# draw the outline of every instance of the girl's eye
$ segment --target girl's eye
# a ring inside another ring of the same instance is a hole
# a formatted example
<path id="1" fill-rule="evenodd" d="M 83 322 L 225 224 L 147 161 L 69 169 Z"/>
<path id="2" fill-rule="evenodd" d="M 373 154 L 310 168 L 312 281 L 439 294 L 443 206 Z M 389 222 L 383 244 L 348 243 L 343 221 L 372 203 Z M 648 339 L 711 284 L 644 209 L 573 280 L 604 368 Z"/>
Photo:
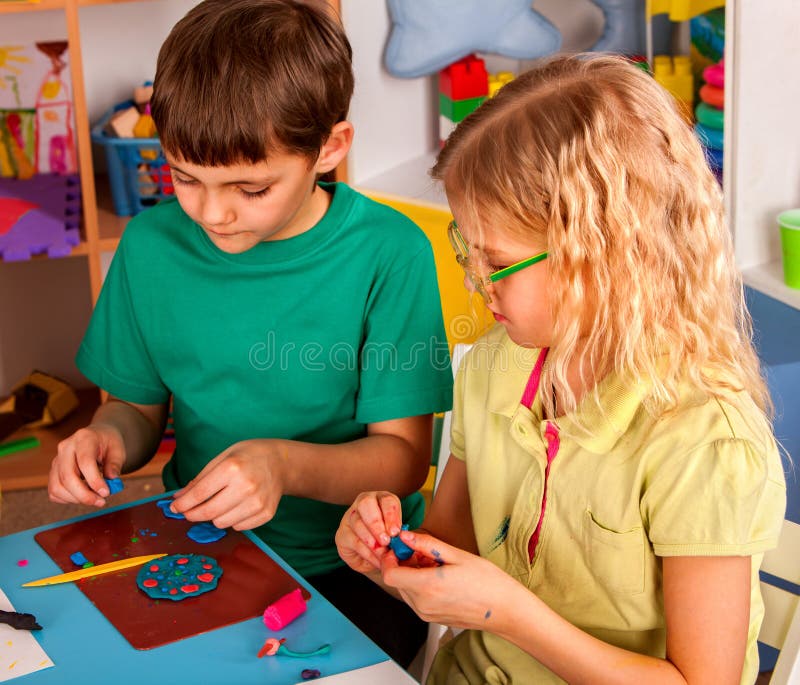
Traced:
<path id="1" fill-rule="evenodd" d="M 262 197 L 268 193 L 271 187 L 268 186 L 258 191 L 247 191 L 243 189 L 239 189 L 241 193 L 245 198 L 250 199 L 256 199 Z"/>
<path id="2" fill-rule="evenodd" d="M 503 265 L 499 265 L 491 264 L 491 263 L 487 265 L 490 271 L 490 273 L 492 273 L 503 270 L 503 269 L 507 267 Z"/>

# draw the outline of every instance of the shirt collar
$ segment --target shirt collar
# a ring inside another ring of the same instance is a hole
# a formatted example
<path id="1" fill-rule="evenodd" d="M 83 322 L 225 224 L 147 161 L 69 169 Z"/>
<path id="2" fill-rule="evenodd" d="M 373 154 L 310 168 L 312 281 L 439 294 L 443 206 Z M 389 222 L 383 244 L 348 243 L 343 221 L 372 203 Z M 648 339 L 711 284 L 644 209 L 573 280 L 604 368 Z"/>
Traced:
<path id="1" fill-rule="evenodd" d="M 598 391 L 602 406 L 598 407 L 591 395 L 584 396 L 576 411 L 555 420 L 561 436 L 574 440 L 583 448 L 593 453 L 602 454 L 610 452 L 629 428 L 638 412 L 643 410 L 642 403 L 649 384 L 613 372 L 599 383 Z M 520 406 L 520 400 L 539 354 L 540 350 L 520 347 L 513 342 L 501 326 L 497 327 L 475 345 L 487 345 L 488 362 L 493 365 L 490 369 L 487 405 L 489 411 L 511 419 Z M 540 387 L 535 405 L 540 405 Z"/>

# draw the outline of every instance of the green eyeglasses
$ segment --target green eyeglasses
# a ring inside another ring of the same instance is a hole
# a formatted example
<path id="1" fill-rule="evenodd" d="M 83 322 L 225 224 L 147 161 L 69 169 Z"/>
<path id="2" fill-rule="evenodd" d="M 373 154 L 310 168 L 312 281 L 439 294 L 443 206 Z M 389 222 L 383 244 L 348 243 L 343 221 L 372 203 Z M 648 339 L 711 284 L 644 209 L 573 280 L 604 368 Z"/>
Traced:
<path id="1" fill-rule="evenodd" d="M 459 230 L 455 221 L 451 221 L 448 227 L 448 239 L 456 254 L 457 261 L 464 270 L 471 283 L 487 304 L 491 304 L 492 300 L 487 288 L 496 282 L 532 265 L 542 261 L 548 257 L 548 252 L 544 251 L 535 255 L 493 272 L 484 277 L 475 270 L 474 265 L 470 263 L 470 247 Z"/>

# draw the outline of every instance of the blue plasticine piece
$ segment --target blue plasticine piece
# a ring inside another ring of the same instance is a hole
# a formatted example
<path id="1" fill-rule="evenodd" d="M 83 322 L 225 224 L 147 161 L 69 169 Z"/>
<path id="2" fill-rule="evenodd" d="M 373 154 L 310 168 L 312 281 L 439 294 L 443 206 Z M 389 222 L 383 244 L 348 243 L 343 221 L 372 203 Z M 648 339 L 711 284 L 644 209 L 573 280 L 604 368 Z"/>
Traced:
<path id="1" fill-rule="evenodd" d="M 179 520 L 185 520 L 185 516 L 179 513 L 175 513 L 170 510 L 170 506 L 174 500 L 170 498 L 169 499 L 165 499 L 157 501 L 157 506 L 162 509 L 162 511 L 166 517 Z"/>
<path id="2" fill-rule="evenodd" d="M 70 555 L 70 559 L 75 566 L 83 567 L 84 564 L 88 563 L 88 561 L 82 552 L 78 551 Z"/>
<path id="3" fill-rule="evenodd" d="M 124 485 L 123 481 L 119 478 L 114 478 L 112 479 L 105 479 L 107 485 L 109 489 L 109 494 L 112 495 L 122 491 L 124 489 Z"/>
<path id="4" fill-rule="evenodd" d="M 227 534 L 226 530 L 217 528 L 212 522 L 203 522 L 194 525 L 188 530 L 187 535 L 190 539 L 198 543 L 205 544 L 217 541 Z"/>
<path id="5" fill-rule="evenodd" d="M 405 560 L 409 558 L 413 555 L 414 550 L 404 543 L 398 535 L 391 538 L 389 545 L 394 552 L 398 560 Z M 401 530 L 408 530 L 408 525 L 404 524 Z"/>

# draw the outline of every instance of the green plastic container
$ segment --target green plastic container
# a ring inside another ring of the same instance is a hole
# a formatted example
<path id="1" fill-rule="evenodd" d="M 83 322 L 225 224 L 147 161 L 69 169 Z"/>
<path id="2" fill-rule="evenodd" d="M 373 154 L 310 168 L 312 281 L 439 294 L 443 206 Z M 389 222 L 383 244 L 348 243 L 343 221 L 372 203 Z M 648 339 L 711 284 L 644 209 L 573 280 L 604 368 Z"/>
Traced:
<path id="1" fill-rule="evenodd" d="M 784 281 L 788 287 L 800 289 L 800 209 L 792 209 L 781 213 L 778 217 L 778 223 L 780 228 L 784 275 Z"/>

